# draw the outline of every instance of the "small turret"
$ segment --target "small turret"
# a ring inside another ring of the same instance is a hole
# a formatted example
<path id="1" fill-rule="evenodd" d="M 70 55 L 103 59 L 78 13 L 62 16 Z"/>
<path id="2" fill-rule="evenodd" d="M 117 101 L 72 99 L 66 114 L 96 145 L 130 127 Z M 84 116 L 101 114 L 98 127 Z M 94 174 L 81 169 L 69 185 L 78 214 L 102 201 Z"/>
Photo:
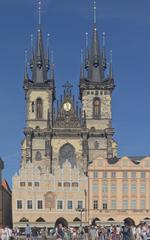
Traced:
<path id="1" fill-rule="evenodd" d="M 85 78 L 84 73 L 84 69 L 83 56 L 83 50 L 81 50 L 81 60 L 80 73 L 80 80 Z"/>
<path id="2" fill-rule="evenodd" d="M 51 51 L 51 55 L 50 66 L 50 79 L 53 83 L 55 79 L 54 66 L 54 62 L 53 51 Z"/>
<path id="3" fill-rule="evenodd" d="M 104 31 L 103 33 L 103 39 L 102 52 L 102 63 L 104 71 L 106 70 L 107 65 L 106 52 L 105 45 L 106 39 L 106 35 Z"/>
<path id="4" fill-rule="evenodd" d="M 113 63 L 112 50 L 110 52 L 110 58 L 109 71 L 109 79 L 113 79 L 113 65 L 112 67 Z"/>
<path id="5" fill-rule="evenodd" d="M 89 54 L 88 41 L 88 34 L 86 31 L 85 36 L 85 69 L 88 70 L 89 66 Z"/>

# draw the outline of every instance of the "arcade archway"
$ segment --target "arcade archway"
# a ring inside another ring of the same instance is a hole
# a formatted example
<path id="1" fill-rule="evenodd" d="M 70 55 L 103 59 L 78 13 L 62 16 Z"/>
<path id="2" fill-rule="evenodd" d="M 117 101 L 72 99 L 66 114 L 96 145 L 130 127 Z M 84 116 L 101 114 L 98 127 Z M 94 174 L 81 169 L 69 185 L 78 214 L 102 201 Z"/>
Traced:
<path id="1" fill-rule="evenodd" d="M 57 219 L 55 223 L 55 226 L 58 226 L 58 224 L 62 224 L 63 227 L 68 227 L 68 223 L 67 220 L 62 217 L 61 217 Z"/>

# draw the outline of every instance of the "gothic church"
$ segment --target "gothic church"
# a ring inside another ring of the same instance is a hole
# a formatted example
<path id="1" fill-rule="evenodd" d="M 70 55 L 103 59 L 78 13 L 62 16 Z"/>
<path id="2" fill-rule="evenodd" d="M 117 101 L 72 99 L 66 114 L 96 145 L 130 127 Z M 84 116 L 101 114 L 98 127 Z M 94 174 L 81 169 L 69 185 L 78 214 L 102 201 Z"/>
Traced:
<path id="1" fill-rule="evenodd" d="M 137 190 L 131 189 L 127 197 L 128 188 L 133 185 L 136 189 L 145 183 L 145 178 L 149 180 L 149 175 L 144 172 L 144 165 L 146 170 L 150 169 L 150 160 L 132 159 L 125 157 L 120 160 L 117 156 L 117 144 L 113 138 L 114 132 L 112 124 L 112 113 L 111 109 L 112 93 L 115 87 L 112 69 L 112 58 L 109 65 L 109 74 L 106 74 L 105 33 L 103 34 L 102 47 L 100 47 L 100 43 L 95 18 L 94 21 L 90 48 L 86 45 L 85 58 L 85 62 L 81 61 L 79 87 L 79 95 L 80 103 L 76 105 L 74 96 L 72 92 L 72 84 L 68 82 L 63 84 L 64 90 L 60 101 L 56 100 L 56 83 L 54 71 L 54 64 L 49 58 L 49 54 L 43 43 L 43 36 L 41 24 L 38 25 L 36 47 L 32 52 L 30 63 L 31 77 L 28 73 L 27 65 L 25 68 L 24 81 L 23 87 L 24 87 L 26 107 L 26 125 L 24 129 L 24 138 L 21 144 L 22 155 L 19 172 L 13 178 L 13 221 L 14 227 L 24 227 L 28 221 L 31 225 L 53 227 L 55 223 L 62 222 L 67 225 L 74 226 L 78 226 L 82 222 L 85 226 L 95 218 L 100 221 L 108 221 L 110 216 L 113 216 L 112 220 L 117 221 L 121 221 L 129 215 L 133 216 L 133 210 L 138 208 L 143 210 L 142 215 L 139 214 L 139 220 L 143 219 L 147 216 L 146 209 L 149 209 L 150 203 L 147 203 L 149 195 L 143 195 L 139 202 L 135 203 Z M 134 171 L 139 174 L 143 174 L 144 181 L 140 182 L 136 185 L 136 176 L 132 176 Z M 142 171 L 140 165 L 142 161 L 143 166 Z M 118 210 L 117 205 L 121 211 L 116 214 Z M 96 5 L 94 5 L 94 11 L 96 11 Z M 138 196 L 140 199 L 140 194 L 138 189 Z M 145 205 L 142 205 L 141 199 Z"/>

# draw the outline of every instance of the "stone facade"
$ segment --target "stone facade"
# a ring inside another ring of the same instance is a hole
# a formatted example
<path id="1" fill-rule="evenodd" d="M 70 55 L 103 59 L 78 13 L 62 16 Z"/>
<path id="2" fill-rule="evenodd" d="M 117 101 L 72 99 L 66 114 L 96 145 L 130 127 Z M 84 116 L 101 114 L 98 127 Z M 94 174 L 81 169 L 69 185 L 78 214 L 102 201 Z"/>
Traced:
<path id="1" fill-rule="evenodd" d="M 105 74 L 106 66 L 105 46 L 100 50 L 97 28 L 94 23 L 91 49 L 86 49 L 85 58 L 85 65 L 81 62 L 79 89 L 79 97 L 80 101 L 76 103 L 75 98 L 72 92 L 72 85 L 68 82 L 63 86 L 64 90 L 59 101 L 55 102 L 55 90 L 54 67 L 53 61 L 49 65 L 49 58 L 46 56 L 43 41 L 41 26 L 39 26 L 37 37 L 37 45 L 36 49 L 31 57 L 30 66 L 31 74 L 28 73 L 27 65 L 25 67 L 24 84 L 26 107 L 26 125 L 24 131 L 25 138 L 22 142 L 22 152 L 21 165 L 19 171 L 13 178 L 13 226 L 24 227 L 27 221 L 32 225 L 43 226 L 53 226 L 60 221 L 64 224 L 79 225 L 80 221 L 86 224 L 90 223 L 96 218 L 103 221 L 107 221 L 111 215 L 117 221 L 121 221 L 129 215 L 135 217 L 138 213 L 137 221 L 142 220 L 146 217 L 150 208 L 148 200 L 149 196 L 149 175 L 148 170 L 149 158 L 118 158 L 117 153 L 118 146 L 113 137 L 115 132 L 112 126 L 112 93 L 115 87 L 112 71 L 112 60 L 109 65 L 109 75 Z M 124 191 L 132 186 L 128 194 Z M 143 178 L 145 180 L 140 180 L 140 173 Z M 144 186 L 144 181 L 146 181 L 145 189 Z M 103 44 L 105 39 L 103 34 Z M 50 79 L 48 73 L 50 69 Z"/>

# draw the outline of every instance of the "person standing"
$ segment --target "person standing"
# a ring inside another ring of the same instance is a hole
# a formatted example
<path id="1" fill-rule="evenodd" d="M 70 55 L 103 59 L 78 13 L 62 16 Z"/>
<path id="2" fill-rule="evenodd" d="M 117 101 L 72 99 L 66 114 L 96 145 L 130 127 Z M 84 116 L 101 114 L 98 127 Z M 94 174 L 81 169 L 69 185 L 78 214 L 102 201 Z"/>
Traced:
<path id="1" fill-rule="evenodd" d="M 26 240 L 30 240 L 31 236 L 31 229 L 28 223 L 25 229 L 25 232 Z"/>
<path id="2" fill-rule="evenodd" d="M 41 231 L 42 240 L 47 240 L 47 235 L 48 235 L 46 227 L 44 227 Z"/>
<path id="3" fill-rule="evenodd" d="M 38 230 L 36 226 L 35 225 L 32 229 L 32 236 L 33 240 L 37 240 L 38 238 Z"/>

